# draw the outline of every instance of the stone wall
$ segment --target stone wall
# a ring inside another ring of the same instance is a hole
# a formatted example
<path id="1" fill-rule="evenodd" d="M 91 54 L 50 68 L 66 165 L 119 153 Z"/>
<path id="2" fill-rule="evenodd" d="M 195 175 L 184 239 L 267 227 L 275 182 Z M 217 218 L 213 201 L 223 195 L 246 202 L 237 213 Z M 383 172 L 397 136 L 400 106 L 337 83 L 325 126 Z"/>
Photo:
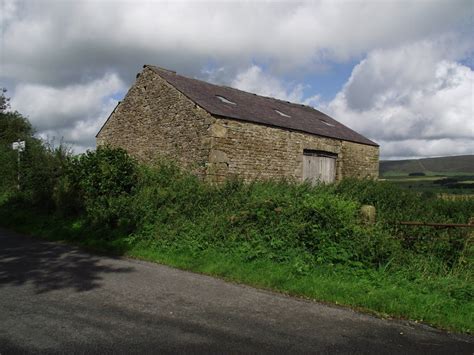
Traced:
<path id="1" fill-rule="evenodd" d="M 335 153 L 339 156 L 336 161 L 336 180 L 351 176 L 376 178 L 378 174 L 378 147 L 370 146 L 333 139 L 320 137 L 309 134 L 291 131 L 250 123 L 228 119 L 220 119 L 210 126 L 211 148 L 207 172 L 207 178 L 212 181 L 221 181 L 230 176 L 239 176 L 245 180 L 277 178 L 285 177 L 298 181 L 302 181 L 303 149 L 320 150 Z"/>
<path id="2" fill-rule="evenodd" d="M 370 146 L 346 141 L 343 141 L 342 150 L 343 161 L 342 170 L 342 175 L 345 177 L 350 177 L 363 178 L 367 177 L 372 178 L 378 178 L 379 170 L 379 147 Z"/>
<path id="3" fill-rule="evenodd" d="M 145 68 L 120 104 L 116 108 L 97 136 L 97 145 L 108 144 L 115 147 L 121 147 L 125 149 L 133 156 L 144 162 L 151 162 L 160 157 L 164 157 L 176 161 L 180 166 L 188 169 L 200 176 L 204 175 L 209 155 L 210 143 L 208 136 L 208 126 L 216 120 L 204 110 L 200 108 L 148 68 Z"/>

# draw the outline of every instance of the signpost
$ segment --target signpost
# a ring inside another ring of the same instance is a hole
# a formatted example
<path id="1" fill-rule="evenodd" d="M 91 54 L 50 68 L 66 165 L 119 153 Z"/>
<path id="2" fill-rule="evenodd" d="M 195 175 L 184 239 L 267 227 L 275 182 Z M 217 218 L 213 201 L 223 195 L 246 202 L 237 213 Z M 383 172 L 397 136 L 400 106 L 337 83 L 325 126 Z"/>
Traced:
<path id="1" fill-rule="evenodd" d="M 12 145 L 13 150 L 18 150 L 18 152 L 21 152 L 25 150 L 25 141 L 20 141 L 18 140 L 17 142 L 13 142 Z"/>
<path id="2" fill-rule="evenodd" d="M 26 145 L 25 141 L 22 141 L 18 140 L 17 142 L 13 142 L 12 144 L 12 148 L 13 150 L 17 150 L 17 162 L 18 166 L 17 171 L 18 169 L 17 176 L 17 188 L 19 191 L 20 187 L 20 153 L 24 151 L 26 147 Z"/>

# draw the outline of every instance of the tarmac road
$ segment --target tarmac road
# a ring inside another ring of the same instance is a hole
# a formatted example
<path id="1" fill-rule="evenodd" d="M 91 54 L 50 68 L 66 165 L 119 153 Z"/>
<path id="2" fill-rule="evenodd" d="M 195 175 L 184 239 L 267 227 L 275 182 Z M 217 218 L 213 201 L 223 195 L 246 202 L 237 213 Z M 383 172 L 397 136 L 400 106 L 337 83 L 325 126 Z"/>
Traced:
<path id="1" fill-rule="evenodd" d="M 0 354 L 31 353 L 209 353 L 401 353 L 421 353 L 472 354 L 474 350 L 474 337 L 452 334 L 408 322 L 384 320 L 352 311 L 230 283 L 217 279 L 147 262 L 94 255 L 71 246 L 41 241 L 0 229 Z"/>

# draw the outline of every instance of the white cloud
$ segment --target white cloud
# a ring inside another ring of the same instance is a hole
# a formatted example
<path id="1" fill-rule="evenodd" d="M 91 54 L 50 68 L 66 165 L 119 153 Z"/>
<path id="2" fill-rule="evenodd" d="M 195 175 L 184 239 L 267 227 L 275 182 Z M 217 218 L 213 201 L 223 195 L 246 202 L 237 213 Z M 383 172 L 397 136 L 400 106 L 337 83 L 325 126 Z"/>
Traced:
<path id="1" fill-rule="evenodd" d="M 17 110 L 28 117 L 40 136 L 51 139 L 54 137 L 58 139 L 62 138 L 74 144 L 94 146 L 94 136 L 117 102 L 111 96 L 125 89 L 124 82 L 115 74 L 106 74 L 102 78 L 82 84 L 76 84 L 63 87 L 53 87 L 35 84 L 21 84 L 17 86 L 11 101 L 12 109 Z"/>
<path id="2" fill-rule="evenodd" d="M 300 2 L 234 2 L 228 1 L 214 2 L 192 1 L 187 2 L 84 0 L 3 0 L 0 18 L 1 43 L 0 80 L 10 91 L 14 108 L 27 115 L 42 134 L 63 136 L 78 146 L 92 146 L 99 125 L 111 111 L 114 102 L 107 99 L 110 95 L 130 85 L 143 64 L 154 64 L 175 70 L 184 75 L 198 77 L 203 75 L 217 83 L 226 84 L 264 95 L 319 106 L 350 126 L 382 143 L 382 153 L 389 157 L 398 141 L 415 146 L 419 140 L 435 151 L 445 150 L 449 154 L 449 146 L 463 144 L 472 137 L 472 70 L 459 61 L 473 55 L 472 0 L 392 1 L 327 0 Z M 324 70 L 334 64 L 365 58 L 356 67 L 343 90 L 329 103 L 324 105 L 308 85 L 299 83 L 305 75 Z M 420 154 L 430 155 L 420 148 Z"/>
<path id="3" fill-rule="evenodd" d="M 98 111 L 89 117 L 72 122 L 71 126 L 62 128 L 54 128 L 40 131 L 38 135 L 43 139 L 50 141 L 53 140 L 57 142 L 62 141 L 70 144 L 76 153 L 80 153 L 95 147 L 95 136 L 98 132 L 114 108 L 117 104 L 116 100 L 111 98 L 103 101 Z"/>
<path id="4" fill-rule="evenodd" d="M 350 78 L 341 92 L 336 95 L 335 99 L 320 107 L 352 128 L 381 143 L 381 153 L 383 157 L 398 156 L 420 156 L 449 154 L 453 152 L 474 153 L 474 128 L 473 93 L 474 73 L 470 68 L 452 60 L 448 60 L 441 42 L 423 41 L 387 50 L 375 50 L 355 67 Z"/>
<path id="5" fill-rule="evenodd" d="M 393 159 L 404 159 L 424 157 L 431 157 L 451 155 L 466 155 L 474 153 L 474 139 L 460 139 L 443 138 L 439 139 L 428 140 L 424 139 L 412 139 L 397 141 L 379 141 L 384 156 Z"/>
<path id="6" fill-rule="evenodd" d="M 1 4 L 0 23 L 2 27 L 4 26 L 17 17 L 18 5 L 18 0 L 3 0 Z"/>
<path id="7" fill-rule="evenodd" d="M 304 90 L 305 86 L 301 84 L 287 83 L 263 71 L 262 68 L 256 65 L 253 65 L 243 71 L 238 73 L 231 83 L 231 86 L 242 90 L 258 94 L 263 96 L 272 97 L 287 101 L 314 105 L 320 102 L 320 96 L 317 95 L 305 98 Z"/>
<path id="8" fill-rule="evenodd" d="M 370 2 L 325 0 L 312 2 L 212 2 L 106 1 L 19 1 L 15 11 L 9 11 L 11 20 L 2 24 L 4 59 L 4 77 L 55 84 L 76 80 L 86 74 L 97 76 L 110 69 L 117 69 L 122 77 L 131 79 L 137 69 L 145 63 L 170 67 L 186 74 L 196 75 L 209 59 L 220 65 L 240 69 L 247 67 L 255 60 L 269 64 L 274 73 L 302 70 L 306 72 L 319 68 L 329 61 L 343 61 L 360 56 L 373 48 L 395 46 L 415 39 L 434 36 L 469 26 L 471 5 L 470 0 L 398 2 L 384 1 Z"/>

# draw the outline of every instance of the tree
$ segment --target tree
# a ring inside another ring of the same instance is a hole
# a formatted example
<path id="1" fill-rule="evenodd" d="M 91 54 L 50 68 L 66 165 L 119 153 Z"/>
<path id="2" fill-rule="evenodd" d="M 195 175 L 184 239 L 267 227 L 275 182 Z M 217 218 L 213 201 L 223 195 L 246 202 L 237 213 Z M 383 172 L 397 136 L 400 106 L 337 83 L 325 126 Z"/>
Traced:
<path id="1" fill-rule="evenodd" d="M 33 135 L 33 129 L 27 118 L 23 116 L 17 111 L 9 111 L 10 107 L 10 99 L 5 95 L 7 91 L 5 88 L 0 88 L 0 165 L 2 168 L 0 172 L 0 200 L 13 191 L 18 183 L 17 178 L 18 171 L 17 158 L 17 153 L 13 151 L 11 146 L 14 141 L 20 140 L 27 141 L 28 147 L 32 142 L 33 146 L 39 142 Z"/>
<path id="2" fill-rule="evenodd" d="M 27 118 L 16 111 L 7 111 L 10 107 L 9 102 L 10 98 L 5 97 L 6 89 L 0 89 L 0 144 L 3 146 L 10 146 L 12 142 L 19 140 L 25 140 L 33 138 L 34 131 Z"/>
<path id="3" fill-rule="evenodd" d="M 9 105 L 10 98 L 7 98 L 5 95 L 8 89 L 2 88 L 0 90 L 0 113 L 1 113 L 5 112 L 9 107 L 10 109 L 10 103 Z"/>
<path id="4" fill-rule="evenodd" d="M 2 168 L 0 172 L 0 201 L 13 192 L 17 191 L 18 177 L 18 172 L 21 192 L 26 199 L 32 203 L 48 205 L 57 178 L 58 172 L 61 168 L 62 164 L 61 160 L 57 159 L 55 149 L 44 143 L 39 139 L 34 136 L 34 130 L 27 118 L 17 111 L 9 111 L 10 107 L 9 103 L 10 99 L 5 96 L 6 89 L 0 89 L 0 165 Z M 19 140 L 26 142 L 26 150 L 22 152 L 20 161 L 18 162 L 18 152 L 12 149 L 12 143 Z"/>
<path id="5" fill-rule="evenodd" d="M 19 196 L 26 203 L 47 208 L 53 207 L 55 197 L 54 195 L 71 155 L 67 147 L 62 144 L 56 148 L 34 136 L 34 130 L 27 118 L 17 111 L 10 111 L 9 98 L 5 97 L 6 89 L 0 89 L 0 167 L 0 203 L 13 195 Z M 21 154 L 21 158 L 18 162 L 18 152 L 12 149 L 12 143 L 18 140 L 26 141 L 26 149 Z M 17 189 L 18 179 L 20 189 Z"/>

